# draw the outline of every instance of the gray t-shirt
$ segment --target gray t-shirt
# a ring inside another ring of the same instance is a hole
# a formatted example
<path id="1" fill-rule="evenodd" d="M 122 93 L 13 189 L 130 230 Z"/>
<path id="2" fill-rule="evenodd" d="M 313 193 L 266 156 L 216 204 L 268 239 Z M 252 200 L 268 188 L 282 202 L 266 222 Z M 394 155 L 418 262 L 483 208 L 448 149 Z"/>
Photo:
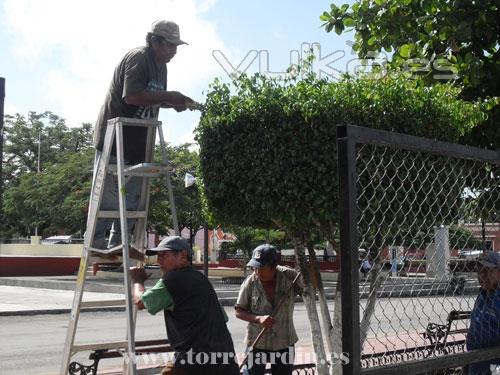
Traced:
<path id="1" fill-rule="evenodd" d="M 146 106 L 136 106 L 125 103 L 124 98 L 131 95 L 135 95 L 144 90 L 159 91 L 167 90 L 167 71 L 166 64 L 156 64 L 153 52 L 147 45 L 129 51 L 115 68 L 114 75 L 103 105 L 99 114 L 94 133 L 94 145 L 98 150 L 102 150 L 106 128 L 107 120 L 117 117 L 147 118 L 158 119 L 160 105 Z M 146 128 L 126 126 L 123 130 L 125 160 L 132 163 L 140 162 L 144 160 L 146 141 Z M 113 144 L 112 155 L 117 155 Z"/>

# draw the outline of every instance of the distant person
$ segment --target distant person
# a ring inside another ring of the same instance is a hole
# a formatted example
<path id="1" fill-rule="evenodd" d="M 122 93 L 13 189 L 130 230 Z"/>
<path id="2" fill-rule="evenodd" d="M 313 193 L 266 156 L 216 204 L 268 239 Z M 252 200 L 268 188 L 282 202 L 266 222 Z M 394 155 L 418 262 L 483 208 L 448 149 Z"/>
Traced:
<path id="1" fill-rule="evenodd" d="M 292 374 L 295 351 L 294 346 L 298 339 L 293 322 L 294 299 L 296 295 L 301 293 L 304 288 L 300 279 L 293 290 L 289 290 L 298 272 L 290 268 L 277 265 L 278 258 L 275 247 L 266 243 L 255 248 L 251 259 L 247 265 L 253 268 L 254 272 L 242 284 L 235 307 L 236 317 L 248 322 L 247 331 L 245 340 L 247 347 L 251 346 L 263 327 L 268 328 L 249 356 L 247 363 L 247 370 L 249 375 L 259 375 L 264 374 L 266 363 L 271 363 L 272 375 L 287 375 Z M 285 301 L 275 315 L 271 316 L 277 306 L 284 297 Z"/>
<path id="2" fill-rule="evenodd" d="M 187 44 L 180 39 L 179 26 L 171 21 L 156 21 L 146 36 L 146 45 L 131 50 L 122 59 L 116 67 L 105 100 L 98 117 L 94 133 L 94 144 L 96 151 L 94 166 L 94 182 L 103 147 L 105 134 L 108 120 L 118 117 L 124 117 L 142 119 L 158 119 L 160 107 L 173 108 L 179 112 L 184 110 L 195 103 L 192 99 L 176 91 L 167 91 L 167 65 L 176 54 L 178 45 Z M 124 157 L 126 165 L 133 165 L 144 162 L 146 149 L 146 127 L 125 126 L 123 129 Z M 100 249 L 108 249 L 121 244 L 121 234 L 120 221 L 116 219 L 100 219 L 97 223 L 92 247 Z M 117 176 L 107 175 L 105 180 L 101 206 L 101 210 L 119 210 Z M 127 210 L 134 210 L 138 207 L 142 178 L 137 176 L 130 178 L 125 187 Z M 110 164 L 116 164 L 116 146 L 113 141 Z M 128 219 L 128 228 L 130 236 L 135 220 Z M 110 231 L 109 239 L 106 243 L 105 236 Z"/>
<path id="3" fill-rule="evenodd" d="M 175 360 L 166 367 L 161 374 L 182 375 L 239 375 L 239 369 L 236 363 L 233 341 L 226 325 L 227 317 L 219 302 L 212 285 L 206 276 L 191 266 L 192 250 L 187 240 L 177 236 L 164 238 L 156 248 L 147 250 L 146 255 L 157 255 L 158 263 L 163 273 L 163 277 L 150 289 L 146 291 L 144 287 L 144 282 L 149 276 L 143 268 L 135 267 L 130 270 L 133 287 L 133 298 L 139 309 L 145 309 L 153 315 L 163 310 L 169 343 L 175 348 Z"/>
<path id="4" fill-rule="evenodd" d="M 363 275 L 363 279 L 366 280 L 370 271 L 372 268 L 372 264 L 369 258 L 370 257 L 366 257 L 362 260 L 361 265 L 361 272 Z"/>
<path id="5" fill-rule="evenodd" d="M 478 268 L 478 278 L 481 289 L 471 313 L 471 318 L 469 331 L 467 335 L 466 342 L 467 350 L 482 349 L 492 347 L 500 346 L 500 253 L 489 251 L 482 254 L 477 260 Z M 489 361 L 476 363 L 469 365 L 468 375 L 483 375 L 496 374 L 500 373 L 500 354 L 499 358 Z"/>

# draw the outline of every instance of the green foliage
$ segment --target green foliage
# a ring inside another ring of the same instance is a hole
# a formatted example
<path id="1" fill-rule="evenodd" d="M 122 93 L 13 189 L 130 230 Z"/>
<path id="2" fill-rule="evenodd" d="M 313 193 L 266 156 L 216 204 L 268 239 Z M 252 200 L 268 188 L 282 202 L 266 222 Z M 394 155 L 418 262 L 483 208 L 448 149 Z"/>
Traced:
<path id="1" fill-rule="evenodd" d="M 83 233 L 89 196 L 92 171 L 93 150 L 91 149 L 92 131 L 90 124 L 83 124 L 79 127 L 70 128 L 66 125 L 65 120 L 50 112 L 39 113 L 31 112 L 26 117 L 18 114 L 11 116 L 7 115 L 5 119 L 5 139 L 3 161 L 4 194 L 3 199 L 3 215 L 0 236 L 7 237 L 15 233 L 22 235 L 32 234 L 36 226 L 43 235 L 55 234 L 60 230 L 70 233 Z"/>
<path id="2" fill-rule="evenodd" d="M 500 110 L 498 106 L 500 93 L 500 30 L 499 3 L 487 0 L 445 2 L 437 0 L 375 0 L 357 0 L 350 6 L 346 4 L 339 7 L 334 4 L 320 16 L 326 31 L 334 30 L 338 34 L 347 31 L 355 31 L 355 41 L 352 47 L 360 58 L 373 57 L 379 52 L 392 53 L 390 66 L 398 67 L 425 77 L 428 83 L 446 80 L 458 80 L 465 88 L 462 96 L 467 99 L 494 98 L 489 102 L 492 110 L 489 120 L 476 128 L 463 141 L 480 146 L 500 148 L 500 133 L 497 125 L 500 119 Z"/>
<path id="3" fill-rule="evenodd" d="M 91 147 L 92 143 L 92 125 L 83 123 L 80 127 L 69 128 L 66 124 L 65 120 L 48 111 L 43 113 L 30 112 L 26 117 L 19 114 L 5 116 L 4 138 L 5 138 L 3 161 L 3 172 L 6 189 L 10 184 L 15 184 L 18 177 L 29 172 L 37 172 L 38 166 L 38 155 L 40 155 L 40 165 L 41 171 L 53 164 L 64 163 L 73 153 L 78 153 Z M 40 142 L 40 153 L 38 151 Z"/>
<path id="4" fill-rule="evenodd" d="M 428 88 L 418 80 L 408 80 L 401 76 L 388 77 L 378 80 L 370 80 L 347 78 L 339 82 L 329 82 L 312 77 L 298 82 L 282 82 L 257 75 L 250 77 L 242 76 L 230 85 L 215 81 L 208 92 L 206 106 L 196 132 L 196 138 L 200 146 L 200 168 L 204 182 L 206 203 L 220 224 L 269 228 L 277 226 L 291 234 L 319 226 L 326 238 L 332 238 L 337 226 L 337 193 L 336 124 L 352 124 L 456 142 L 485 117 L 480 104 L 465 102 L 456 98 L 461 94 L 459 88 L 443 83 Z"/>
<path id="5" fill-rule="evenodd" d="M 62 230 L 67 233 L 84 235 L 91 184 L 93 159 L 94 152 L 91 148 L 87 150 L 71 155 L 66 162 L 50 165 L 40 173 L 25 173 L 18 178 L 18 184 L 11 186 L 6 190 L 4 198 L 4 214 L 11 229 L 22 235 L 28 235 L 33 234 L 33 227 L 39 227 L 39 233 L 45 236 L 55 234 Z"/>
<path id="6" fill-rule="evenodd" d="M 284 232 L 277 230 L 256 229 L 251 227 L 245 227 L 233 226 L 226 229 L 237 237 L 234 242 L 227 242 L 222 244 L 223 251 L 230 253 L 236 253 L 237 250 L 242 250 L 248 260 L 250 259 L 254 248 L 261 244 L 268 243 L 273 245 L 278 249 L 292 247 L 291 241 L 287 239 Z"/>
<path id="7" fill-rule="evenodd" d="M 191 187 L 186 189 L 184 185 L 184 177 L 186 173 L 195 174 L 198 168 L 199 162 L 199 157 L 197 152 L 190 149 L 192 144 L 184 144 L 176 147 L 167 147 L 167 155 L 173 169 L 171 176 L 179 225 L 181 229 L 185 228 L 197 231 L 203 224 L 202 207 L 198 190 L 199 182 Z M 151 189 L 148 225 L 150 230 L 154 230 L 160 234 L 166 234 L 169 228 L 173 228 L 171 212 L 166 185 L 165 176 L 153 180 Z M 162 156 L 158 147 L 155 154 L 156 160 L 160 161 Z"/>

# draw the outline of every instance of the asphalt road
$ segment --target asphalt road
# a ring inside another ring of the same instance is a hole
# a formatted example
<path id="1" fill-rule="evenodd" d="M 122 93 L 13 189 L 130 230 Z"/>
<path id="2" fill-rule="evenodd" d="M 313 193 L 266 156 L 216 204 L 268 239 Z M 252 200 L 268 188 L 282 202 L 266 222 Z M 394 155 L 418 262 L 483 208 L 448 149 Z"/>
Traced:
<path id="1" fill-rule="evenodd" d="M 58 374 L 68 320 L 68 314 L 60 315 L 10 316 L 0 317 L 0 375 Z M 470 310 L 473 304 L 474 296 L 462 297 L 433 297 L 380 299 L 377 303 L 368 336 L 393 336 L 410 331 L 419 332 L 430 322 L 443 322 L 448 312 L 453 309 Z M 76 340 L 80 344 L 121 340 L 125 339 L 125 314 L 120 312 L 86 312 L 81 314 L 78 333 Z M 142 310 L 138 315 L 136 335 L 138 340 L 165 338 L 166 334 L 162 315 L 152 316 Z M 295 306 L 294 322 L 300 339 L 297 344 L 298 350 L 307 351 L 312 347 L 305 307 L 301 302 Z M 237 352 L 243 352 L 244 347 L 243 341 L 246 323 L 235 318 L 231 307 L 225 307 L 230 319 L 228 323 Z M 115 367 L 120 366 L 121 360 L 105 360 L 98 368 Z M 88 364 L 87 355 L 79 354 L 73 358 Z M 333 312 L 333 301 L 328 305 Z"/>
<path id="2" fill-rule="evenodd" d="M 51 315 L 17 316 L 0 317 L 0 375 L 58 374 L 60 365 L 68 320 L 68 314 Z M 124 340 L 126 329 L 126 318 L 123 312 L 85 312 L 80 315 L 79 327 L 75 341 L 81 344 Z M 136 334 L 137 340 L 162 339 L 167 338 L 162 314 L 152 316 L 142 310 L 138 315 Z M 246 323 L 235 318 L 232 307 L 225 307 L 229 317 L 228 326 L 233 338 L 237 352 L 243 352 L 245 347 L 243 343 L 246 327 Z M 295 322 L 300 339 L 298 346 L 311 346 L 309 330 L 304 304 L 296 304 Z M 120 366 L 122 361 L 118 359 L 105 360 L 99 365 L 100 369 Z M 88 353 L 82 353 L 74 357 L 86 364 L 91 364 L 88 360 Z"/>

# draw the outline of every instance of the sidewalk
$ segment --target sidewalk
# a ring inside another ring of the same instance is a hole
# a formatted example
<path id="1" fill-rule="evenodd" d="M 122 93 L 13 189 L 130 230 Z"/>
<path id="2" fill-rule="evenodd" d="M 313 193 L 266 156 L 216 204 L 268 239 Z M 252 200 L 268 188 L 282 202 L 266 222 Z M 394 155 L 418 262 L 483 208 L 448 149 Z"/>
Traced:
<path id="1" fill-rule="evenodd" d="M 71 309 L 74 293 L 73 291 L 69 290 L 48 289 L 0 285 L 0 316 L 17 315 L 25 315 L 46 314 L 69 313 Z M 105 300 L 114 300 L 118 301 L 124 299 L 124 294 L 110 293 L 84 292 L 84 300 L 100 301 Z M 107 310 L 116 309 L 124 309 L 121 307 L 108 307 Z"/>
<path id="2" fill-rule="evenodd" d="M 45 277 L 0 277 L 0 316 L 69 313 L 71 309 L 76 281 L 76 276 L 47 276 Z M 401 278 L 387 279 L 378 292 L 378 298 L 392 298 L 421 297 L 435 295 L 443 295 L 449 292 L 445 283 L 428 280 L 421 278 Z M 83 297 L 85 301 L 116 300 L 124 300 L 123 283 L 123 274 L 115 272 L 100 273 L 96 276 L 87 276 L 85 291 Z M 210 278 L 222 306 L 233 306 L 236 301 L 240 285 L 234 284 L 223 284 L 220 278 Z M 464 291 L 465 295 L 477 295 L 478 285 L 477 280 L 468 280 Z M 335 282 L 324 282 L 326 297 L 330 300 L 334 298 Z M 360 298 L 366 298 L 369 294 L 369 282 L 360 284 Z M 108 307 L 93 308 L 94 311 L 124 310 L 122 306 Z M 157 279 L 155 275 L 146 281 L 146 287 L 150 287 L 155 284 Z"/>
<path id="3" fill-rule="evenodd" d="M 76 282 L 76 276 L 40 276 L 38 277 L 0 277 L 0 316 L 47 314 L 61 314 L 70 312 L 72 304 Z M 123 290 L 123 273 L 111 273 L 100 277 L 88 276 L 86 281 L 83 301 L 100 301 L 105 300 L 124 301 L 125 297 Z M 211 279 L 220 301 L 223 306 L 233 306 L 236 300 L 240 285 L 226 285 L 221 283 L 220 279 Z M 122 306 L 88 308 L 81 311 L 119 311 L 124 309 L 124 305 Z M 152 287 L 158 280 L 152 276 L 146 283 L 146 287 Z"/>

